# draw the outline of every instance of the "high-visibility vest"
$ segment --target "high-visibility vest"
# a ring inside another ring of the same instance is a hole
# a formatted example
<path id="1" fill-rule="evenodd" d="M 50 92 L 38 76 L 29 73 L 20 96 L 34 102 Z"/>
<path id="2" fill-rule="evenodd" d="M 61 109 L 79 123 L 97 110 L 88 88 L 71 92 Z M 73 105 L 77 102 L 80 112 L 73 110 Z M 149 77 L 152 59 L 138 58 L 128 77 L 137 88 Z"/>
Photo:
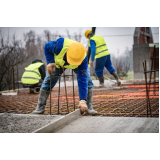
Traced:
<path id="1" fill-rule="evenodd" d="M 109 52 L 104 40 L 105 39 L 101 36 L 94 35 L 90 38 L 89 43 L 89 48 L 90 46 L 90 40 L 94 40 L 96 45 L 96 48 L 95 59 L 98 58 L 105 56 L 110 54 L 110 52 Z"/>
<path id="2" fill-rule="evenodd" d="M 65 62 L 63 59 L 64 56 L 67 51 L 69 45 L 73 43 L 74 41 L 75 43 L 75 41 L 65 38 L 64 39 L 63 47 L 61 51 L 58 55 L 54 54 L 55 64 L 56 62 L 56 67 L 59 68 L 60 66 L 66 68 L 70 69 L 74 69 L 78 67 L 78 65 L 69 65 L 71 64 L 67 65 L 63 65 L 66 63 Z"/>
<path id="3" fill-rule="evenodd" d="M 21 80 L 23 84 L 34 84 L 39 83 L 40 78 L 41 80 L 41 75 L 38 69 L 39 67 L 43 65 L 43 63 L 39 62 L 35 62 L 37 63 L 30 64 L 27 68 L 26 66 L 25 71 L 23 75 L 22 76 Z"/>

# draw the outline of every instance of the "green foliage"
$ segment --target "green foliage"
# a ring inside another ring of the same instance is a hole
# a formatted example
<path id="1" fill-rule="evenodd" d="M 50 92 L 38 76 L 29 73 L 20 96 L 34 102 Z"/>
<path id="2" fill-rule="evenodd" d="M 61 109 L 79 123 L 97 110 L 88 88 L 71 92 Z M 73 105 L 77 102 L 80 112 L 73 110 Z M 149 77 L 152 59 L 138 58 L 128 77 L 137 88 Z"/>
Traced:
<path id="1" fill-rule="evenodd" d="M 130 71 L 127 73 L 127 77 L 123 77 L 125 81 L 126 80 L 133 80 L 134 79 L 133 72 L 134 71 Z"/>

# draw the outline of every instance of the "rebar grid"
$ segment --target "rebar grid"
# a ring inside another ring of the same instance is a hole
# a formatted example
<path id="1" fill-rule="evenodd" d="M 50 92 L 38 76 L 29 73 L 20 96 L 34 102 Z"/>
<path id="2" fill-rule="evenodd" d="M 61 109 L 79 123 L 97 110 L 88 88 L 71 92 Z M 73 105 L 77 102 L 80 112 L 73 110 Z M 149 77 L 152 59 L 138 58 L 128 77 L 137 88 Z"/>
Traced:
<path id="1" fill-rule="evenodd" d="M 147 117 L 146 100 L 146 92 L 145 87 L 137 87 L 141 85 L 138 85 L 134 86 L 135 85 L 130 85 L 118 90 L 116 89 L 114 90 L 96 91 L 93 92 L 93 108 L 99 112 L 96 116 L 105 116 L 116 117 L 120 116 L 127 117 Z M 16 96 L 4 96 L 0 95 L 0 113 L 4 112 L 20 114 L 27 114 L 32 113 L 32 111 L 36 108 L 38 100 L 39 95 L 37 94 L 29 94 L 29 90 L 27 89 L 22 89 L 24 90 L 19 90 L 19 94 Z M 60 114 L 60 115 L 64 115 L 68 114 L 66 99 L 65 94 L 65 88 L 61 87 L 59 99 L 59 113 L 57 113 L 58 107 L 58 92 L 59 88 L 57 87 L 52 89 L 51 96 L 52 104 L 51 113 L 55 115 Z M 150 97 L 150 102 L 152 110 L 152 117 L 159 117 L 159 90 L 156 90 L 155 94 L 153 93 Z M 67 96 L 68 101 L 69 113 L 73 111 L 74 111 L 73 94 L 73 88 L 71 87 L 67 87 L 68 98 Z M 79 100 L 78 87 L 74 87 L 75 97 L 75 109 L 77 109 Z M 49 98 L 46 105 L 45 112 L 44 114 L 50 114 L 50 98 Z M 133 88 L 129 88 L 129 86 L 133 86 L 135 87 Z M 154 88 L 150 87 L 151 91 Z M 85 114 L 85 116 L 90 116 L 87 114 Z M 159 84 L 156 88 L 158 89 Z"/>
<path id="2" fill-rule="evenodd" d="M 154 94 L 155 94 L 157 87 L 156 89 L 156 84 L 159 84 L 159 78 L 157 82 L 156 80 L 156 72 L 159 72 L 159 66 L 158 69 L 155 62 L 158 60 L 159 63 L 159 57 L 160 56 L 156 57 L 155 47 L 157 46 L 154 46 L 153 55 L 153 57 L 151 57 L 151 70 L 147 71 L 147 67 L 146 62 L 147 61 L 143 62 L 144 76 L 145 76 L 146 92 L 146 102 L 147 118 L 148 116 L 152 117 L 152 109 L 150 100 L 151 96 L 150 98 L 151 95 L 150 92 L 151 94 L 150 90 L 151 84 L 153 84 L 152 87 L 154 88 L 153 93 Z M 154 73 L 154 80 L 152 83 L 152 73 Z M 148 80 L 147 73 L 150 73 L 149 82 Z M 159 87 L 158 88 L 159 90 Z"/>

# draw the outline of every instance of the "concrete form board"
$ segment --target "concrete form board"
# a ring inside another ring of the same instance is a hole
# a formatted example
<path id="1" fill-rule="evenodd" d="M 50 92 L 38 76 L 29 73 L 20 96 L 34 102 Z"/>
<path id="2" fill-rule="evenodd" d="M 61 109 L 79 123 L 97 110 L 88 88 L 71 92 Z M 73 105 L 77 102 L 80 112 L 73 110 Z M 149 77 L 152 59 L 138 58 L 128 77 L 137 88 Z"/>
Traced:
<path id="1" fill-rule="evenodd" d="M 150 69 L 150 49 L 148 44 L 143 44 L 141 45 L 133 45 L 133 65 L 134 75 L 134 79 L 145 79 L 143 65 L 143 61 L 144 63 L 146 59 L 147 70 L 149 71 Z M 148 79 L 149 77 L 149 72 L 147 75 Z"/>
<path id="2" fill-rule="evenodd" d="M 65 126 L 66 125 L 67 125 L 81 116 L 81 112 L 80 109 L 75 110 L 74 112 L 72 112 L 69 114 L 63 117 L 58 119 L 54 122 L 47 125 L 33 132 L 36 133 L 52 133 L 61 128 Z"/>

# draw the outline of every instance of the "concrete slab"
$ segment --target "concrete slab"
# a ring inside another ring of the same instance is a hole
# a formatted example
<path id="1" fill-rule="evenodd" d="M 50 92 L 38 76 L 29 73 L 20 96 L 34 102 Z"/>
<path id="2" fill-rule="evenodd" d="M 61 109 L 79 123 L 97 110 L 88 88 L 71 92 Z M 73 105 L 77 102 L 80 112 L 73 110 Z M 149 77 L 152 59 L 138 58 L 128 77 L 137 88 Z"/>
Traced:
<path id="1" fill-rule="evenodd" d="M 33 132 L 36 133 L 49 133 L 53 132 L 52 133 L 65 126 L 66 125 L 67 125 L 81 116 L 81 112 L 80 109 L 79 109 L 75 110 L 75 111 L 68 114 L 69 115 L 64 116 L 49 124 L 43 127 L 38 129 L 35 131 Z"/>
<path id="2" fill-rule="evenodd" d="M 113 86 L 116 82 L 116 80 L 112 80 L 113 82 L 110 81 L 110 80 L 106 80 L 105 78 L 104 85 L 107 87 L 112 87 L 112 84 Z M 98 88 L 99 84 L 99 80 L 92 80 L 93 83 L 95 87 L 97 86 Z M 124 84 L 132 84 L 133 82 L 125 80 L 121 80 L 121 83 Z M 73 85 L 72 81 L 68 82 L 70 81 L 66 81 L 66 86 L 73 86 Z M 77 80 L 74 81 L 74 86 L 78 86 Z M 61 82 L 60 86 L 63 87 L 64 87 L 64 82 Z M 59 83 L 58 83 L 54 86 L 57 87 L 59 86 Z"/>
<path id="3" fill-rule="evenodd" d="M 124 117 L 102 117 L 84 116 L 80 118 L 69 124 L 61 129 L 60 129 L 55 133 L 159 133 L 159 118 L 146 118 Z"/>
<path id="4" fill-rule="evenodd" d="M 61 115 L 45 115 L 27 114 L 22 114 L 4 113 L 0 113 L 0 133 L 30 133 L 48 124 L 49 123 L 53 122 L 61 117 L 64 117 Z"/>

